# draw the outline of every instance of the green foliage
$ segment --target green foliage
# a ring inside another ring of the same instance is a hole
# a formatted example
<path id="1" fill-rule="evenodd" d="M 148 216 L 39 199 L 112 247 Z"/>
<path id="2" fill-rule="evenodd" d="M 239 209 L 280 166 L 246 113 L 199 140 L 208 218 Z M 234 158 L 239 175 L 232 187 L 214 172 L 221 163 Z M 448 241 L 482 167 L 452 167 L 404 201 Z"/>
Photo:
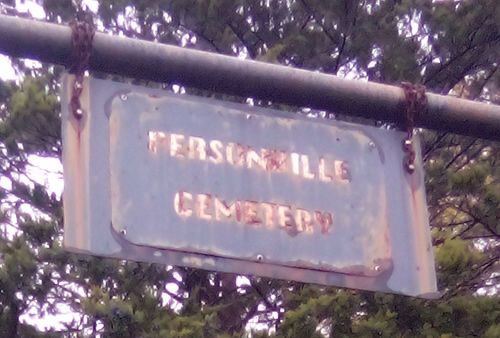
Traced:
<path id="1" fill-rule="evenodd" d="M 7 111 L 9 116 L 0 123 L 0 141 L 3 142 L 9 154 L 16 155 L 20 152 L 20 145 L 25 152 L 35 154 L 53 154 L 53 151 L 59 141 L 61 136 L 60 131 L 61 127 L 59 115 L 59 105 L 55 94 L 51 93 L 47 90 L 44 78 L 27 78 L 21 87 L 14 91 L 8 100 Z"/>
<path id="2" fill-rule="evenodd" d="M 29 156 L 61 157 L 61 143 L 58 83 L 62 67 L 43 65 L 36 70 L 26 66 L 22 60 L 11 59 L 21 77 L 18 83 L 0 81 L 0 165 L 1 169 L 0 210 L 0 336 L 53 337 L 74 336 L 133 337 L 324 337 L 369 337 L 373 336 L 434 337 L 500 336 L 500 303 L 498 293 L 500 214 L 500 149 L 497 143 L 426 130 L 421 134 L 426 175 L 427 198 L 442 299 L 430 301 L 394 295 L 353 291 L 257 277 L 244 277 L 185 268 L 114 260 L 67 253 L 62 247 L 63 224 L 62 197 L 49 193 L 44 185 L 31 179 L 28 169 Z M 407 81 L 424 83 L 430 91 L 500 104 L 500 72 L 499 7 L 496 0 L 459 1 L 405 0 L 324 1 L 318 0 L 269 1 L 245 0 L 100 0 L 95 14 L 79 1 L 43 0 L 47 21 L 67 23 L 75 18 L 93 20 L 105 32 L 312 70 L 391 84 Z M 40 316 L 61 313 L 56 304 L 65 304 L 76 314 L 63 331 L 52 327 L 44 334 L 29 319 L 28 312 Z M 186 87 L 189 93 L 243 102 L 246 98 L 236 98 Z M 140 80 L 132 81 L 149 86 L 160 86 Z M 295 113 L 298 107 L 279 107 Z M 356 121 L 353 117 L 336 117 L 343 120 Z M 14 7 L 14 1 L 0 1 Z M 270 103 L 255 101 L 264 107 Z"/>
<path id="3" fill-rule="evenodd" d="M 471 248 L 472 243 L 468 243 L 460 239 L 446 239 L 444 243 L 437 248 L 436 253 L 436 263 L 440 269 L 438 274 L 439 284 L 442 288 L 456 285 L 462 281 L 471 279 L 474 275 L 476 270 L 485 259 L 484 257 L 472 249 Z"/>

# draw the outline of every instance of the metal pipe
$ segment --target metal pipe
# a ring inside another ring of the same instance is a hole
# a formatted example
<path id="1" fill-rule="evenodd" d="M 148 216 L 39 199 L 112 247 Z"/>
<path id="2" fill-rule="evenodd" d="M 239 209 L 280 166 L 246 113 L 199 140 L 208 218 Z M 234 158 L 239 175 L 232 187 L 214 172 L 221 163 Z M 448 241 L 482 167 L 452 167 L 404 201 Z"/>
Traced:
<path id="1" fill-rule="evenodd" d="M 290 105 L 306 107 L 338 113 L 375 119 L 382 121 L 400 123 L 403 119 L 405 100 L 402 88 L 356 80 L 342 79 L 336 76 L 259 62 L 134 39 L 112 36 L 102 33 L 96 33 L 89 68 L 97 71 L 160 82 L 168 82 L 240 96 L 272 101 Z M 0 52 L 17 57 L 23 57 L 68 66 L 70 61 L 71 31 L 69 27 L 43 22 L 0 15 Z M 500 141 L 500 106 L 475 102 L 451 97 L 428 93 L 428 111 L 415 122 L 417 126 L 443 131 Z"/>

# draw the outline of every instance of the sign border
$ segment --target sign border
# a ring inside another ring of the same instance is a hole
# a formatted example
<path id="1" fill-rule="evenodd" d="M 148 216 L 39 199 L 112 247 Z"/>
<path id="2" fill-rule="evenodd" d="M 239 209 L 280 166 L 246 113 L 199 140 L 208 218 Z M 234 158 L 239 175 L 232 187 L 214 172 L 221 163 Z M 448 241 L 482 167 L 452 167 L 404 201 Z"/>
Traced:
<path id="1" fill-rule="evenodd" d="M 64 204 L 65 224 L 64 245 L 67 250 L 78 253 L 163 264 L 176 265 L 246 275 L 253 275 L 358 289 L 396 293 L 435 299 L 438 295 L 437 291 L 432 244 L 431 244 L 419 143 L 415 137 L 417 164 L 414 174 L 409 174 L 403 169 L 403 158 L 386 156 L 385 160 L 402 169 L 391 171 L 391 175 L 398 174 L 399 178 L 395 180 L 386 173 L 386 182 L 389 187 L 387 204 L 391 210 L 388 215 L 389 230 L 393 239 L 390 243 L 393 260 L 393 268 L 375 277 L 370 277 L 272 264 L 257 260 L 253 261 L 135 245 L 128 242 L 113 230 L 111 223 L 111 208 L 109 124 L 107 112 L 113 99 L 132 91 L 154 96 L 167 95 L 186 100 L 210 104 L 216 102 L 218 106 L 239 109 L 240 104 L 178 94 L 109 81 L 86 78 L 81 99 L 84 112 L 82 119 L 78 120 L 69 111 L 70 89 L 73 77 L 69 75 L 63 78 L 62 109 L 63 164 L 65 181 L 64 190 Z M 251 113 L 353 128 L 371 128 L 337 121 L 322 120 L 318 121 L 303 116 L 257 107 L 250 107 Z M 406 133 L 387 129 L 393 136 L 394 141 L 376 140 L 384 143 L 381 147 L 401 147 Z M 402 187 L 390 185 L 392 181 L 409 183 Z M 401 200 L 410 200 L 415 202 L 405 206 Z M 400 219 L 409 220 L 411 224 L 401 224 Z M 103 92 L 112 92 L 111 97 L 102 95 Z M 408 241 L 395 241 L 403 238 Z"/>

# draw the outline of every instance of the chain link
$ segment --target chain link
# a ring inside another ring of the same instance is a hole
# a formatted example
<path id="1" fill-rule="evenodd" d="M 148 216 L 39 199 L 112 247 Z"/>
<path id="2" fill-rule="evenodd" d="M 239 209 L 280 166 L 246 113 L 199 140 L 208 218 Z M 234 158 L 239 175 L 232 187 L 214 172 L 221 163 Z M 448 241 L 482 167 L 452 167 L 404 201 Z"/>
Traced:
<path id="1" fill-rule="evenodd" d="M 427 105 L 427 98 L 425 92 L 425 86 L 412 84 L 404 81 L 401 85 L 404 91 L 406 100 L 406 105 L 405 124 L 407 135 L 403 144 L 403 148 L 406 154 L 404 160 L 404 167 L 410 174 L 414 172 L 415 168 L 415 164 L 416 154 L 413 142 L 415 123 L 415 119 L 418 119 L 420 113 L 426 109 Z"/>
<path id="2" fill-rule="evenodd" d="M 72 31 L 71 62 L 69 70 L 68 70 L 70 74 L 75 74 L 75 79 L 73 84 L 72 93 L 70 104 L 74 117 L 80 120 L 83 115 L 83 110 L 81 106 L 80 97 L 83 91 L 83 84 L 85 71 L 88 70 L 93 38 L 95 33 L 95 29 L 93 25 L 85 22 L 75 22 L 75 21 L 70 24 Z"/>

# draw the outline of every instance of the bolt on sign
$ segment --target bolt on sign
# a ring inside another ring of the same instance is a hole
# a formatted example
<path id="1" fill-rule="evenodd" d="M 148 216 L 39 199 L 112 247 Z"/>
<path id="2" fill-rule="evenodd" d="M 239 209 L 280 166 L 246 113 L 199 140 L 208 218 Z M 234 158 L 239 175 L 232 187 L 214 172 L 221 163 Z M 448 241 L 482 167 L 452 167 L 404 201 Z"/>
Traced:
<path id="1" fill-rule="evenodd" d="M 310 117 L 266 109 L 94 79 L 86 80 L 81 98 L 83 111 L 82 119 L 76 119 L 69 109 L 72 78 L 66 76 L 63 95 L 63 136 L 65 247 L 70 251 L 124 259 L 184 266 L 241 274 L 256 275 L 367 290 L 391 292 L 424 297 L 434 297 L 437 291 L 425 196 L 421 158 L 416 159 L 416 170 L 410 175 L 404 168 L 403 132 Z"/>

